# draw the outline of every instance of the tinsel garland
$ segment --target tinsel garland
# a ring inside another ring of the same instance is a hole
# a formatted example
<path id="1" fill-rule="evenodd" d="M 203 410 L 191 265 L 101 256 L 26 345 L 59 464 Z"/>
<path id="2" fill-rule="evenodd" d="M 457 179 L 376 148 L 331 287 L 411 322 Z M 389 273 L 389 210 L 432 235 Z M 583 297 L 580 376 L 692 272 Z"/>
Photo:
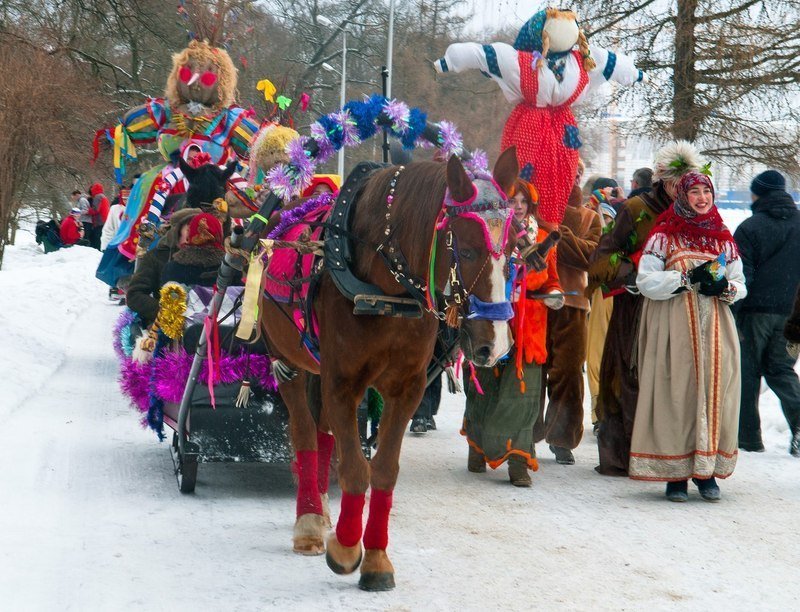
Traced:
<path id="1" fill-rule="evenodd" d="M 373 136 L 381 129 L 387 130 L 394 136 L 400 139 L 405 149 L 412 149 L 424 142 L 421 138 L 426 126 L 427 115 L 417 108 L 410 108 L 403 102 L 374 94 L 362 101 L 349 101 L 341 110 L 322 116 L 310 126 L 310 136 L 293 140 L 285 149 L 290 161 L 286 164 L 278 164 L 267 173 L 266 181 L 270 189 L 284 200 L 298 194 L 309 185 L 317 165 L 324 163 L 343 147 L 353 147 Z M 438 142 L 445 158 L 449 158 L 452 154 L 461 155 L 463 151 L 463 138 L 452 122 L 442 121 L 439 125 Z M 468 166 L 472 170 L 486 170 L 486 153 L 477 150 Z M 317 149 L 315 157 L 311 157 L 305 145 L 314 140 Z M 391 121 L 388 126 L 378 125 L 378 120 L 383 115 Z"/>
<path id="2" fill-rule="evenodd" d="M 269 356 L 242 353 L 232 354 L 222 351 L 219 363 L 220 378 L 218 382 L 224 384 L 236 383 L 249 378 L 252 386 L 273 392 L 277 390 L 277 385 L 271 373 Z M 158 397 L 167 402 L 180 402 L 194 357 L 181 348 L 177 351 L 166 351 L 153 362 L 153 381 L 155 391 Z M 208 384 L 208 363 L 204 361 L 197 384 Z"/>
<path id="3" fill-rule="evenodd" d="M 123 358 L 120 363 L 120 372 L 118 380 L 120 385 L 121 390 L 131 401 L 133 405 L 140 413 L 147 414 L 149 403 L 149 382 L 152 369 L 152 363 L 141 364 L 129 358 Z"/>
<path id="4" fill-rule="evenodd" d="M 133 323 L 140 321 L 138 314 L 126 307 L 117 320 L 112 331 L 112 346 L 119 359 L 129 358 L 133 351 L 135 339 L 132 334 L 131 327 Z"/>
<path id="5" fill-rule="evenodd" d="M 174 340 L 180 338 L 183 334 L 187 301 L 187 293 L 185 287 L 178 283 L 174 282 L 168 282 L 162 286 L 160 291 L 159 310 L 156 320 L 161 330 L 170 338 Z"/>
<path id="6" fill-rule="evenodd" d="M 268 235 L 268 239 L 277 239 L 283 236 L 284 232 L 306 217 L 310 213 L 324 206 L 329 206 L 333 205 L 335 199 L 332 193 L 323 193 L 309 199 L 301 205 L 283 212 L 280 221 L 277 225 Z"/>

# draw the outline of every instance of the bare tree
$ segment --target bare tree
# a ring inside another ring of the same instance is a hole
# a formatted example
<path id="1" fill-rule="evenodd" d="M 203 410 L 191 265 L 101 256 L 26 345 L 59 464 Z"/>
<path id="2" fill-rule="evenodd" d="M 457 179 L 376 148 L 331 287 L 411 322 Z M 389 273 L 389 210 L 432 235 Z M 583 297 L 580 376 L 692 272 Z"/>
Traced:
<path id="1" fill-rule="evenodd" d="M 608 0 L 578 0 L 575 4 L 590 37 L 615 45 L 636 56 L 638 64 L 648 73 L 651 85 L 618 94 L 635 110 L 646 117 L 645 128 L 653 135 L 688 139 L 699 143 L 707 155 L 730 164 L 745 160 L 777 167 L 796 175 L 800 173 L 798 132 L 800 79 L 800 0 L 636 0 L 630 4 Z"/>
<path id="2" fill-rule="evenodd" d="M 0 169 L 0 267 L 2 263 L 5 245 L 13 236 L 17 214 L 33 184 L 42 185 L 42 179 L 60 177 L 62 181 L 88 162 L 89 125 L 100 117 L 102 106 L 97 102 L 83 98 L 81 88 L 85 81 L 63 57 L 18 44 L 20 39 L 3 34 L 0 38 L 0 79 L 3 83 L 0 93 L 0 149 L 4 153 Z"/>

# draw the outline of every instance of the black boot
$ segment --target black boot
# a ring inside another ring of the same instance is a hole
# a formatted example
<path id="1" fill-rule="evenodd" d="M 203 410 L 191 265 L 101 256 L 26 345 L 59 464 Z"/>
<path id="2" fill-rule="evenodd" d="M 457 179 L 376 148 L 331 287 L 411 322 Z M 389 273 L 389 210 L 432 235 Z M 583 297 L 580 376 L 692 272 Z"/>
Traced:
<path id="1" fill-rule="evenodd" d="M 688 482 L 684 479 L 683 481 L 667 482 L 666 487 L 666 495 L 667 499 L 673 502 L 684 502 L 688 501 Z"/>
<path id="2" fill-rule="evenodd" d="M 706 479 L 701 479 L 693 478 L 692 481 L 698 488 L 700 494 L 703 499 L 710 502 L 718 502 L 721 498 L 721 494 L 720 489 L 716 482 L 714 477 Z"/>
<path id="3" fill-rule="evenodd" d="M 790 454 L 794 457 L 800 457 L 800 427 L 796 427 L 794 431 L 791 442 L 790 447 Z"/>
<path id="4" fill-rule="evenodd" d="M 570 449 L 563 447 L 549 445 L 549 449 L 552 451 L 555 456 L 557 463 L 564 465 L 573 465 L 575 461 L 573 454 Z"/>
<path id="5" fill-rule="evenodd" d="M 425 417 L 415 415 L 412 419 L 410 427 L 410 432 L 415 433 L 427 433 L 428 429 Z"/>
<path id="6" fill-rule="evenodd" d="M 755 431 L 755 433 L 749 434 L 740 430 L 739 435 L 738 448 L 749 452 L 756 452 L 760 453 L 765 451 L 765 448 L 763 444 L 760 429 Z"/>

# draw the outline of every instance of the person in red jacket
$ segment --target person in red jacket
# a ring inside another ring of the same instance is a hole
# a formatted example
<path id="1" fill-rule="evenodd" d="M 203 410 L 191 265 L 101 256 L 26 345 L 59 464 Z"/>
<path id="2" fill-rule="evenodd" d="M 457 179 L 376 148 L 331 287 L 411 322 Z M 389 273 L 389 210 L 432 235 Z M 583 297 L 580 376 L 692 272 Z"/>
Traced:
<path id="1" fill-rule="evenodd" d="M 91 199 L 89 213 L 92 218 L 92 229 L 91 236 L 85 237 L 89 240 L 92 247 L 100 250 L 100 244 L 103 226 L 107 218 L 110 208 L 110 204 L 104 192 L 102 184 L 98 183 L 94 183 L 90 188 L 90 195 Z"/>
<path id="2" fill-rule="evenodd" d="M 87 245 L 88 243 L 84 238 L 84 232 L 83 225 L 78 221 L 81 213 L 80 209 L 76 208 L 72 208 L 69 215 L 62 220 L 60 228 L 60 235 L 63 246 L 68 247 L 77 244 Z"/>

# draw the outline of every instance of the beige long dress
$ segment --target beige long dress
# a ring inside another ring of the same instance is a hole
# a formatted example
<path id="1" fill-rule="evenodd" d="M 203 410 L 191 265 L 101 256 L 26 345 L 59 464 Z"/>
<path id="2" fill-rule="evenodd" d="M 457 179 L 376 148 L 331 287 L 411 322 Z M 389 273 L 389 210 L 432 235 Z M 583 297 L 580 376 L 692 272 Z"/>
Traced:
<path id="1" fill-rule="evenodd" d="M 690 287 L 685 272 L 717 256 L 692 249 L 679 237 L 667 237 L 653 236 L 645 246 L 638 270 L 637 285 L 645 298 L 638 343 L 639 392 L 631 446 L 629 474 L 633 479 L 659 481 L 677 481 L 692 478 L 728 477 L 732 474 L 737 460 L 738 420 L 740 396 L 740 360 L 738 336 L 729 304 L 746 296 L 746 291 L 741 260 L 737 257 L 726 264 L 729 289 L 719 297 L 702 296 L 694 289 L 676 293 L 681 287 Z"/>

